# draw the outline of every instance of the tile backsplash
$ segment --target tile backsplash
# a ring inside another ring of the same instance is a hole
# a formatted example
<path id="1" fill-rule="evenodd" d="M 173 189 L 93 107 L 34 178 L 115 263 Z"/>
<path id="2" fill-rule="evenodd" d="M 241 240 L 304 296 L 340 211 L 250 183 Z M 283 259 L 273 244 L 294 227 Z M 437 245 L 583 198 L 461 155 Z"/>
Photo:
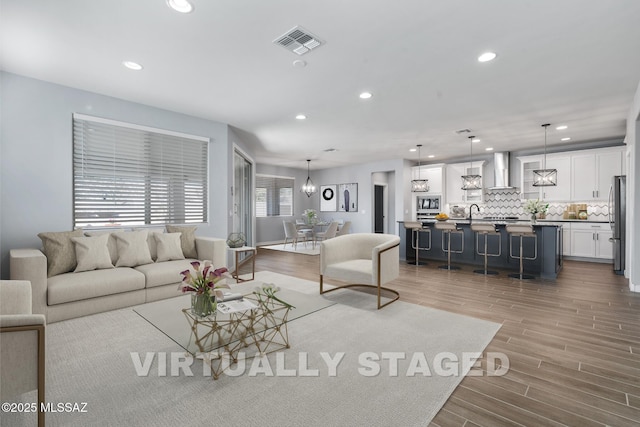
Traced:
<path id="1" fill-rule="evenodd" d="M 520 192 L 516 189 L 500 189 L 496 190 L 485 190 L 484 199 L 484 203 L 479 203 L 481 216 L 513 216 L 528 220 L 529 216 L 524 210 L 524 206 L 525 202 L 520 199 Z M 571 204 L 582 203 L 587 204 L 587 212 L 590 220 L 608 220 L 609 208 L 607 203 L 602 201 L 598 202 L 587 202 L 575 201 Z M 558 220 L 563 219 L 563 214 L 569 203 L 551 202 L 550 203 L 546 218 Z M 464 207 L 467 214 L 471 203 L 460 203 L 456 205 Z"/>

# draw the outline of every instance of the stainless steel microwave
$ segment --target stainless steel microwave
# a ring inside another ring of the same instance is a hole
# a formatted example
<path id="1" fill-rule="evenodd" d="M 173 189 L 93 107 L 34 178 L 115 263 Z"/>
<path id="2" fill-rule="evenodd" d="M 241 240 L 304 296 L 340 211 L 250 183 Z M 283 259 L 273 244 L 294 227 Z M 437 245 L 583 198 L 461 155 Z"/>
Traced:
<path id="1" fill-rule="evenodd" d="M 438 214 L 441 209 L 441 195 L 423 195 L 421 196 L 417 196 L 417 204 L 416 202 L 417 209 L 417 213 L 428 214 Z"/>

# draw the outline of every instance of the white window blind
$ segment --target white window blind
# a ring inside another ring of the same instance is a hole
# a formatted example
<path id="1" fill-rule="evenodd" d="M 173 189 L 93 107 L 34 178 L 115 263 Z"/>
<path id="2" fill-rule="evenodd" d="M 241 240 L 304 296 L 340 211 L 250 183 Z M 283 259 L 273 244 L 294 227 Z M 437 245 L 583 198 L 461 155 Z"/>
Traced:
<path id="1" fill-rule="evenodd" d="M 73 114 L 73 171 L 74 223 L 76 227 L 91 225 L 99 226 L 186 223 L 206 223 L 208 211 L 208 138 L 204 138 L 82 115 Z"/>
<path id="2" fill-rule="evenodd" d="M 279 216 L 293 216 L 293 196 L 294 180 L 293 178 L 262 175 L 256 175 L 256 217 Z"/>

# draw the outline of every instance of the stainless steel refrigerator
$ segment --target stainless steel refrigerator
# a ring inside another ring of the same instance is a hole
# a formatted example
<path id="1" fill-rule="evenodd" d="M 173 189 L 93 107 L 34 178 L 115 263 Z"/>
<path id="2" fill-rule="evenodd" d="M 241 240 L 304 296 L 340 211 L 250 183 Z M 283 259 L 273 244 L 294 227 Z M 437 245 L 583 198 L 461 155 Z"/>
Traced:
<path id="1" fill-rule="evenodd" d="M 626 176 L 614 176 L 609 195 L 609 221 L 613 235 L 614 236 L 610 239 L 613 243 L 614 267 L 614 272 L 621 275 L 624 274 L 625 266 L 625 253 L 626 213 Z"/>

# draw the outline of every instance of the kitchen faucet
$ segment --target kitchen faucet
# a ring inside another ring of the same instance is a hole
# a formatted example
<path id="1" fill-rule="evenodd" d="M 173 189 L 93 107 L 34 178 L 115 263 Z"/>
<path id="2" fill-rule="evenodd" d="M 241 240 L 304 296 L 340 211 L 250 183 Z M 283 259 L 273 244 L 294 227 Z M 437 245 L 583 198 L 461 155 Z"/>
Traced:
<path id="1" fill-rule="evenodd" d="M 478 214 L 480 211 L 479 205 L 474 203 L 474 204 L 471 205 L 469 209 L 469 215 L 468 219 L 471 223 L 472 219 L 472 208 L 475 206 L 477 210 Z"/>

